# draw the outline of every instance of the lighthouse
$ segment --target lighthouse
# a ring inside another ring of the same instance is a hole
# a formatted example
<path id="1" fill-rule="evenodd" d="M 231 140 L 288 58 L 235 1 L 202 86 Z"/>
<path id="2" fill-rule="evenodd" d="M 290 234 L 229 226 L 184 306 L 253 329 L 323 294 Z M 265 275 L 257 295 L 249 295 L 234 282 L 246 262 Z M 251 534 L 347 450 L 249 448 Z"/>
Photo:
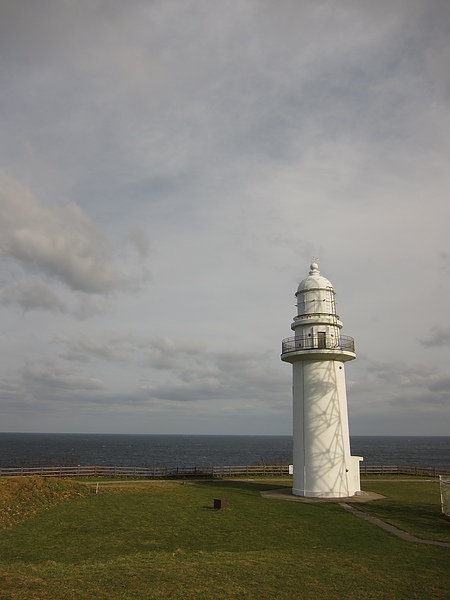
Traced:
<path id="1" fill-rule="evenodd" d="M 297 313 L 291 326 L 295 336 L 283 340 L 281 360 L 293 365 L 293 495 L 320 498 L 338 498 L 354 496 L 360 493 L 359 463 L 363 457 L 351 456 L 348 419 L 345 373 L 345 362 L 356 359 L 354 338 L 341 335 L 342 323 L 336 313 L 335 292 L 331 282 L 321 275 L 317 263 L 312 262 L 308 276 L 300 282 L 296 293 Z"/>

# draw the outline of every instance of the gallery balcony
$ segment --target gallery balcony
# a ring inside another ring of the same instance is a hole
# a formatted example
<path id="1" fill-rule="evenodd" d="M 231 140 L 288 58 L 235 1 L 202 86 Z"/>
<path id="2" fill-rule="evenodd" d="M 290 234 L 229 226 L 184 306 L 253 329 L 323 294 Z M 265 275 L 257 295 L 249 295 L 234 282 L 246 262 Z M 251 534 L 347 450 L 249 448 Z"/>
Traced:
<path id="1" fill-rule="evenodd" d="M 293 337 L 287 338 L 282 341 L 282 348 L 281 359 L 286 362 L 296 362 L 299 360 L 314 360 L 318 359 L 323 360 L 339 360 L 346 361 L 356 358 L 354 338 L 342 335 L 336 336 L 332 336 L 319 332 L 317 334 L 305 337 Z"/>

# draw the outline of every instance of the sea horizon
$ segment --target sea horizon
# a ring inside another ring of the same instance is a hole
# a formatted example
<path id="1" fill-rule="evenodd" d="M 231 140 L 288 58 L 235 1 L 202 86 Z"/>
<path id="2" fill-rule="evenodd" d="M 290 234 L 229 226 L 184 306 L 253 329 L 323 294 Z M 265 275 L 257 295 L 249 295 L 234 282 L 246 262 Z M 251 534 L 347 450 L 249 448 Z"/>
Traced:
<path id="1" fill-rule="evenodd" d="M 75 433 L 1 432 L 0 437 L 0 467 L 37 466 L 90 465 L 171 467 L 192 467 L 267 464 L 292 464 L 293 438 L 292 434 L 250 434 L 153 434 Z M 450 469 L 450 436 L 368 436 L 350 435 L 351 455 L 363 457 L 365 465 L 406 465 Z"/>
<path id="2" fill-rule="evenodd" d="M 235 437 L 293 437 L 293 434 L 260 434 L 254 433 L 250 434 L 232 433 L 144 433 L 96 432 L 85 432 L 81 431 L 73 432 L 66 432 L 62 431 L 54 432 L 43 431 L 38 432 L 22 431 L 0 431 L 0 435 L 14 434 L 35 435 L 69 435 L 124 436 L 194 436 Z M 450 438 L 450 435 L 424 434 L 394 434 L 390 435 L 382 434 L 350 434 L 350 437 L 384 437 L 389 438 L 393 437 L 435 438 Z"/>

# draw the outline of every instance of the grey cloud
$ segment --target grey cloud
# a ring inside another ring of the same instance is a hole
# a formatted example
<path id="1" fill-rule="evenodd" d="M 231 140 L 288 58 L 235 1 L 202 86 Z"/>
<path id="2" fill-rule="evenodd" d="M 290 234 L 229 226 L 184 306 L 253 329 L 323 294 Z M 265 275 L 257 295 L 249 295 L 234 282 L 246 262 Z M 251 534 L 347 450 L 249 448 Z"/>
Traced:
<path id="1" fill-rule="evenodd" d="M 162 338 L 146 338 L 132 335 L 106 334 L 96 336 L 82 335 L 72 338 L 61 334 L 55 335 L 54 341 L 68 349 L 60 355 L 63 359 L 83 363 L 99 360 L 108 363 L 120 363 L 132 365 L 140 370 L 143 378 L 149 382 L 141 384 L 141 389 L 149 398 L 174 401 L 193 401 L 227 399 L 231 402 L 241 399 L 251 399 L 260 403 L 269 402 L 276 404 L 289 402 L 289 378 L 282 367 L 276 369 L 272 364 L 272 357 L 262 353 L 228 352 L 213 352 L 207 349 L 206 345 L 187 340 Z"/>
<path id="2" fill-rule="evenodd" d="M 142 228 L 137 226 L 133 226 L 130 230 L 127 237 L 128 241 L 135 247 L 138 253 L 141 258 L 148 258 L 150 251 L 150 242 L 149 238 L 147 234 Z"/>
<path id="3" fill-rule="evenodd" d="M 448 277 L 450 276 L 450 254 L 446 252 L 440 252 L 439 255 L 439 261 L 440 267 L 444 274 Z"/>
<path id="4" fill-rule="evenodd" d="M 30 362 L 24 366 L 21 373 L 24 382 L 34 390 L 43 390 L 47 393 L 58 394 L 62 394 L 66 393 L 71 394 L 88 391 L 92 392 L 104 389 L 104 384 L 100 379 L 78 374 L 72 370 L 63 368 L 53 361 L 42 361 L 40 362 Z"/>
<path id="5" fill-rule="evenodd" d="M 76 296 L 77 305 L 72 310 L 72 315 L 81 320 L 85 320 L 102 314 L 106 312 L 109 306 L 107 302 L 104 298 L 94 297 L 89 294 L 78 293 Z"/>
<path id="6" fill-rule="evenodd" d="M 94 337 L 87 334 L 83 334 L 75 338 L 71 338 L 61 334 L 54 335 L 54 341 L 67 347 L 68 351 L 62 354 L 62 357 L 68 360 L 73 360 L 81 362 L 89 362 L 93 359 L 101 360 L 114 363 L 117 362 L 129 362 L 135 359 L 134 351 L 140 346 L 140 342 L 133 336 L 110 335 L 106 334 Z"/>
<path id="7" fill-rule="evenodd" d="M 13 306 L 17 305 L 25 311 L 37 310 L 54 311 L 64 313 L 68 313 L 68 308 L 49 287 L 39 281 L 19 281 L 7 285 L 0 290 L 0 303 L 6 306 Z"/>
<path id="8" fill-rule="evenodd" d="M 0 404 L 3 412 L 20 412 L 23 416 L 31 414 L 39 415 L 49 422 L 54 414 L 63 422 L 67 417 L 67 410 L 73 410 L 75 414 L 88 408 L 89 415 L 94 413 L 104 420 L 106 410 L 121 413 L 127 413 L 131 407 L 136 408 L 147 409 L 151 404 L 147 394 L 143 394 L 140 389 L 133 389 L 128 392 L 120 393 L 105 389 L 98 380 L 80 377 L 69 371 L 57 369 L 55 373 L 49 373 L 46 367 L 36 365 L 26 367 L 22 372 L 17 380 L 6 379 L 0 380 Z M 99 415 L 95 412 L 101 410 Z"/>
<path id="9" fill-rule="evenodd" d="M 149 356 L 146 360 L 146 364 L 152 368 L 164 370 L 182 370 L 188 361 L 190 365 L 203 363 L 207 345 L 195 342 L 190 342 L 183 340 L 174 340 L 161 337 L 151 339 Z"/>
<path id="10" fill-rule="evenodd" d="M 422 345 L 428 347 L 435 347 L 450 346 L 450 327 L 442 326 L 435 326 L 430 329 L 428 337 L 424 339 L 419 340 Z"/>
<path id="11" fill-rule="evenodd" d="M 48 286 L 41 281 L 26 281 L 18 281 L 5 285 L 0 291 L 0 304 L 4 306 L 18 307 L 25 312 L 32 311 L 45 311 L 71 315 L 78 319 L 83 320 L 99 315 L 105 312 L 107 305 L 98 298 L 95 299 L 90 295 L 79 293 L 75 295 L 74 302 L 72 307 L 68 304 L 62 301 L 58 295 Z"/>
<path id="12" fill-rule="evenodd" d="M 8 408 L 16 408 L 21 401 L 27 403 L 32 400 L 32 396 L 28 392 L 26 388 L 21 381 L 14 380 L 7 378 L 0 380 L 0 391 L 1 405 L 3 409 Z"/>
<path id="13" fill-rule="evenodd" d="M 73 290 L 101 294 L 110 292 L 120 286 L 121 280 L 111 261 L 106 242 L 94 225 L 76 204 L 68 203 L 63 206 L 47 206 L 39 202 L 27 188 L 0 171 L 0 208 L 2 216 L 0 223 L 0 254 L 5 258 L 14 259 L 31 272 L 40 271 L 64 283 Z"/>
<path id="14" fill-rule="evenodd" d="M 225 352 L 217 353 L 195 347 L 191 353 L 186 349 L 172 355 L 172 362 L 164 367 L 170 370 L 170 382 L 154 385 L 144 386 L 151 397 L 169 400 L 186 401 L 222 399 L 231 401 L 250 399 L 258 403 L 271 402 L 275 404 L 279 403 L 280 399 L 288 403 L 290 387 L 288 381 L 282 370 L 273 367 L 270 360 L 266 355 L 240 352 Z"/>
<path id="15" fill-rule="evenodd" d="M 367 361 L 363 371 L 358 379 L 350 381 L 348 387 L 349 403 L 351 407 L 351 413 L 359 414 L 364 413 L 368 414 L 375 413 L 395 414 L 404 411 L 413 412 L 418 416 L 432 410 L 441 410 L 443 417 L 450 412 L 450 374 L 436 366 L 421 364 L 408 364 L 402 361 L 380 361 Z"/>
<path id="16" fill-rule="evenodd" d="M 437 377 L 435 381 L 431 382 L 429 386 L 429 390 L 433 392 L 443 392 L 447 401 L 449 401 L 449 408 L 450 406 L 450 375 L 441 374 L 441 375 Z"/>

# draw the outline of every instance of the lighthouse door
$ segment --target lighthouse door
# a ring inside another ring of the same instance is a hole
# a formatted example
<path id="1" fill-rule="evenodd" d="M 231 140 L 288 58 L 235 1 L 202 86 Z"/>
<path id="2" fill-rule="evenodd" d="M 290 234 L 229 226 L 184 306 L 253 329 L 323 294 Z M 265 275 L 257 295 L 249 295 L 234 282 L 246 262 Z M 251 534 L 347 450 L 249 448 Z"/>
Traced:
<path id="1" fill-rule="evenodd" d="M 317 333 L 318 337 L 318 348 L 321 349 L 325 349 L 326 347 L 326 333 L 324 332 L 319 332 Z"/>

